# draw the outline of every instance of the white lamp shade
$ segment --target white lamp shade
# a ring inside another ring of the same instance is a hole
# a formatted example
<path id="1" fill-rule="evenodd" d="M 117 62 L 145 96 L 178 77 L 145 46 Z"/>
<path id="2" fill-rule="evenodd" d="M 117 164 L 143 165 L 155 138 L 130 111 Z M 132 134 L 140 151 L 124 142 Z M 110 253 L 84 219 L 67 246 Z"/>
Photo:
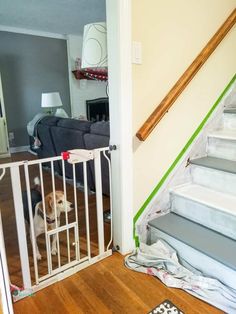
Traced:
<path id="1" fill-rule="evenodd" d="M 44 108 L 60 107 L 63 106 L 60 96 L 61 95 L 57 92 L 52 92 L 54 93 L 42 93 L 41 103 L 41 107 Z"/>
<path id="2" fill-rule="evenodd" d="M 96 23 L 88 24 L 84 26 L 83 44 L 82 53 L 82 60 L 81 69 L 90 68 L 100 69 L 107 68 L 108 64 L 107 63 L 107 30 L 105 22 Z"/>

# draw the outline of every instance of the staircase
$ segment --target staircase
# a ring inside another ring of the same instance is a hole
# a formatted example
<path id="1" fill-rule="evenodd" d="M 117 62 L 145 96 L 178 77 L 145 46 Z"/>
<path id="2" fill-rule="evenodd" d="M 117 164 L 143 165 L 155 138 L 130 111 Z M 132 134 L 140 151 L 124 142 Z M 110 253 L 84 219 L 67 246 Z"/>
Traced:
<path id="1" fill-rule="evenodd" d="M 236 290 L 236 107 L 232 107 L 224 110 L 222 128 L 214 131 L 208 134 L 206 151 L 207 156 L 191 160 L 189 167 L 191 167 L 191 183 L 186 184 L 173 188 L 170 192 L 171 207 L 169 213 L 153 220 L 148 223 L 149 228 L 148 237 L 149 244 L 154 243 L 158 238 L 162 238 L 175 248 L 181 257 L 185 259 L 187 262 L 207 275 L 218 279 L 222 282 Z"/>

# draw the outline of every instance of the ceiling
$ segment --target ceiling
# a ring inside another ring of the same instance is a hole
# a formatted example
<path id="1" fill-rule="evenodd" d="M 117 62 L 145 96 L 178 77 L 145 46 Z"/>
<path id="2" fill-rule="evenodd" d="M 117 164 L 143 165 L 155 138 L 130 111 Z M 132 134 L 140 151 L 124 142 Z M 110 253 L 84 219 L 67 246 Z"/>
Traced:
<path id="1" fill-rule="evenodd" d="M 88 23 L 95 22 L 105 21 L 106 17 L 105 0 L 0 0 L 0 25 L 27 29 L 48 32 L 62 34 L 83 34 L 83 26 Z"/>

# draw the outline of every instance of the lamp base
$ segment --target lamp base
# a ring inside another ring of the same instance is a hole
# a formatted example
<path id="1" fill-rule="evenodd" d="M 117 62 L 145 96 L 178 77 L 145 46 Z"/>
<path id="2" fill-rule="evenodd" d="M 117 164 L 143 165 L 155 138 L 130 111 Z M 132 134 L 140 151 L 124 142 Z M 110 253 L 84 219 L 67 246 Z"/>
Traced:
<path id="1" fill-rule="evenodd" d="M 53 115 L 53 109 L 49 109 L 51 108 L 47 109 L 44 109 L 43 112 L 44 113 L 48 115 Z"/>
<path id="2" fill-rule="evenodd" d="M 69 117 L 65 110 L 62 108 L 58 108 L 55 113 L 56 118 L 57 117 L 68 118 Z"/>

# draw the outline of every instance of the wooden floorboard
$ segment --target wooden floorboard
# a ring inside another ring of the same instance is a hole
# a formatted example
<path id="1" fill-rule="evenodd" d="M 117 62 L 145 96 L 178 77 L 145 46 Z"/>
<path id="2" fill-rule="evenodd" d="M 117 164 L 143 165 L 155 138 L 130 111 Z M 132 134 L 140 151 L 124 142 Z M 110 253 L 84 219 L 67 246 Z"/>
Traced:
<path id="1" fill-rule="evenodd" d="M 205 314 L 209 313 L 213 314 L 222 313 L 222 312 L 179 289 L 167 288 L 157 279 L 153 277 L 127 269 L 124 265 L 123 257 L 116 252 L 113 256 L 109 257 L 104 260 L 81 271 L 74 275 L 36 293 L 34 296 L 21 300 L 14 304 L 14 308 L 15 314 L 26 314 L 31 313 L 38 314 L 42 313 L 47 314 L 55 313 L 59 314 L 86 313 L 97 313 L 101 314 L 110 313 L 138 313 L 143 314 L 147 313 L 157 305 L 166 299 L 170 300 L 185 313 L 194 314 Z"/>

